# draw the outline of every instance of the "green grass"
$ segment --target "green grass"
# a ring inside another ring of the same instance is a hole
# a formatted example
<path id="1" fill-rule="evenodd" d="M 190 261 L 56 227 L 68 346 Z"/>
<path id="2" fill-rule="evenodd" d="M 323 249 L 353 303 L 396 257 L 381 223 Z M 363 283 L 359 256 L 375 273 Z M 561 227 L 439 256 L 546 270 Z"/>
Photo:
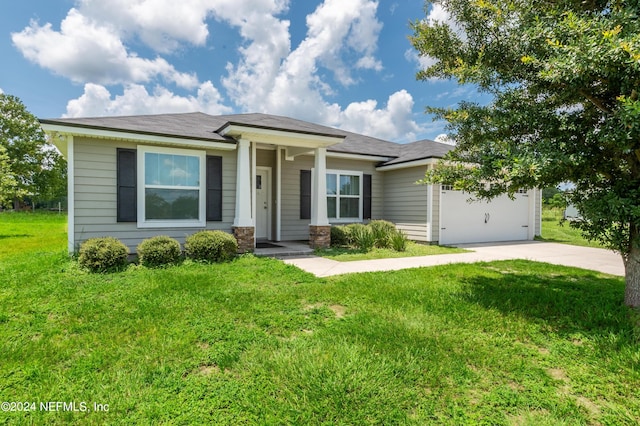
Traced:
<path id="1" fill-rule="evenodd" d="M 536 238 L 539 240 L 581 246 L 602 248 L 603 246 L 596 242 L 585 239 L 579 230 L 570 226 L 569 221 L 561 222 L 563 215 L 563 209 L 553 209 L 544 207 L 542 214 L 542 228 L 541 237 Z"/>
<path id="2" fill-rule="evenodd" d="M 319 249 L 315 251 L 316 255 L 342 262 L 364 260 L 370 260 L 388 258 L 393 258 L 423 256 L 445 254 L 450 254 L 467 252 L 467 250 L 453 247 L 446 247 L 434 245 L 430 245 L 418 244 L 409 240 L 406 251 L 402 252 L 395 251 L 391 249 L 384 249 L 374 248 L 368 252 L 347 248 L 341 248 Z"/>
<path id="3" fill-rule="evenodd" d="M 64 238 L 39 250 L 0 255 L 0 401 L 66 401 L 108 404 L 109 412 L 0 412 L 1 424 L 410 424 L 565 424 L 636 424 L 640 416 L 640 339 L 623 304 L 623 280 L 589 271 L 521 261 L 455 265 L 380 273 L 356 274 L 320 279 L 273 259 L 244 256 L 228 264 L 206 265 L 191 263 L 157 270 L 134 266 L 120 273 L 93 276 L 82 271 L 66 256 Z M 1 216 L 0 235 L 15 228 L 2 244 L 30 245 L 25 236 L 37 225 L 12 216 Z M 50 228 L 53 238 L 65 224 Z"/>
<path id="4" fill-rule="evenodd" d="M 28 252 L 60 251 L 65 245 L 67 239 L 66 228 L 67 215 L 63 214 L 44 212 L 31 213 L 19 212 L 0 212 L 0 259 L 16 254 L 24 254 Z"/>

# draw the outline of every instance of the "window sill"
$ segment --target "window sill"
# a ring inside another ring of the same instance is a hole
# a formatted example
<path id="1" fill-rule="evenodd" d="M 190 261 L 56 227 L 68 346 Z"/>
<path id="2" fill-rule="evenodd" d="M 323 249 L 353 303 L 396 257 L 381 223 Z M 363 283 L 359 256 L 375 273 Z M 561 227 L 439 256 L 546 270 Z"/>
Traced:
<path id="1" fill-rule="evenodd" d="M 363 223 L 363 220 L 360 218 L 351 218 L 331 219 L 330 217 L 329 222 L 331 224 L 342 224 L 359 223 Z"/>
<path id="2" fill-rule="evenodd" d="M 171 221 L 154 221 L 138 222 L 137 228 L 197 228 L 206 228 L 206 222 L 202 221 L 195 221 L 191 220 L 187 221 L 177 220 Z"/>

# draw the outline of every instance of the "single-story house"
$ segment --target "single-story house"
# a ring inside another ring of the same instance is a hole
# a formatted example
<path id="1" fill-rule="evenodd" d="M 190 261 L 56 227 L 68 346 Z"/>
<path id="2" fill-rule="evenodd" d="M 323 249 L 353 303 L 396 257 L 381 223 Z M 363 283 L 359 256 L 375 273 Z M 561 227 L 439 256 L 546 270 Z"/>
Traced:
<path id="1" fill-rule="evenodd" d="M 41 120 L 41 126 L 68 161 L 69 251 L 75 251 L 87 238 L 110 235 L 120 239 L 133 250 L 143 239 L 156 235 L 168 235 L 183 242 L 186 236 L 203 229 L 231 231 L 238 238 L 241 251 L 251 251 L 258 240 L 286 241 L 309 240 L 311 247 L 327 246 L 331 225 L 381 219 L 392 221 L 414 241 L 445 244 L 532 239 L 541 232 L 541 194 L 539 190 L 522 191 L 512 200 L 505 196 L 486 202 L 468 203 L 470 195 L 443 185 L 421 185 L 415 183 L 453 146 L 428 140 L 400 144 L 285 117 L 262 114 L 246 114 L 213 116 L 202 113 L 186 113 L 138 116 L 53 119 Z"/>

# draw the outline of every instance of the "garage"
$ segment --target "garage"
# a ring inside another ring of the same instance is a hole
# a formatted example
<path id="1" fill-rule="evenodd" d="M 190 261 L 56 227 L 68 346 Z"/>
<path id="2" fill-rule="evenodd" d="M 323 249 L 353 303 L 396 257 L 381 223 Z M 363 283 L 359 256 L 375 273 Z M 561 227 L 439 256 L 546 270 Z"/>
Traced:
<path id="1" fill-rule="evenodd" d="M 440 196 L 440 234 L 439 243 L 444 245 L 487 242 L 512 241 L 531 239 L 530 228 L 533 224 L 532 215 L 533 210 L 530 204 L 531 197 L 529 193 L 516 193 L 514 200 L 505 195 L 496 198 L 490 201 L 469 201 L 473 196 L 468 193 L 453 190 L 443 185 Z"/>

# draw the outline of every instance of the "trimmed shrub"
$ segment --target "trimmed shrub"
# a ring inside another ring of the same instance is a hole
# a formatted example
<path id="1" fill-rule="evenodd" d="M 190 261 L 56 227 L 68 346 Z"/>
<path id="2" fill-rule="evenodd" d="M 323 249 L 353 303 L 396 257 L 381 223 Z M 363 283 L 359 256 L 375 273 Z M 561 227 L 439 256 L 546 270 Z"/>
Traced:
<path id="1" fill-rule="evenodd" d="M 127 263 L 129 251 L 128 247 L 119 240 L 113 237 L 100 237 L 88 239 L 80 245 L 78 261 L 81 266 L 88 269 L 92 272 L 108 272 L 117 270 L 123 268 Z"/>
<path id="2" fill-rule="evenodd" d="M 374 247 L 375 243 L 375 238 L 369 227 L 361 224 L 352 224 L 348 225 L 349 229 L 349 236 L 350 244 L 356 248 L 363 251 L 368 252 Z"/>
<path id="3" fill-rule="evenodd" d="M 391 238 L 394 232 L 396 232 L 396 228 L 394 224 L 390 222 L 383 220 L 372 220 L 368 225 L 373 235 L 375 242 L 375 247 L 380 248 L 389 248 L 391 245 Z"/>
<path id="4" fill-rule="evenodd" d="M 206 230 L 198 232 L 187 237 L 184 246 L 186 256 L 191 259 L 200 261 L 215 262 L 223 262 L 233 259 L 237 254 L 238 247 L 237 240 L 231 235 L 222 231 L 212 231 Z"/>
<path id="5" fill-rule="evenodd" d="M 349 239 L 347 227 L 343 226 L 332 226 L 330 235 L 331 239 L 331 247 L 341 247 L 349 245 Z"/>
<path id="6" fill-rule="evenodd" d="M 180 245 L 178 241 L 170 237 L 161 235 L 146 239 L 137 246 L 137 253 L 140 264 L 149 267 L 155 267 L 178 263 L 182 256 Z"/>
<path id="7" fill-rule="evenodd" d="M 390 240 L 391 248 L 396 251 L 401 252 L 406 251 L 408 240 L 406 234 L 401 230 L 394 229 L 393 233 L 390 236 Z"/>

